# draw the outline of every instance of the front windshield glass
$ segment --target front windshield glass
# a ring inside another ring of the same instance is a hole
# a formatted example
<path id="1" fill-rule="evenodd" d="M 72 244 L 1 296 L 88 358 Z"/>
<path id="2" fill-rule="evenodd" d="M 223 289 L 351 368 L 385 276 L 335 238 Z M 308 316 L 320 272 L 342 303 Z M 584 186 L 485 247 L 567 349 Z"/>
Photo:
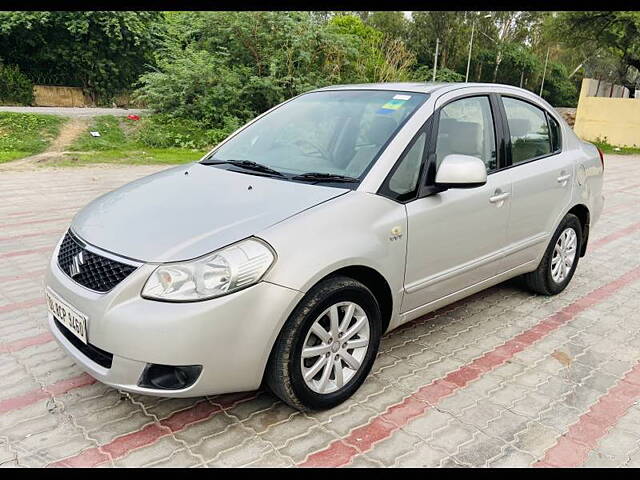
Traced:
<path id="1" fill-rule="evenodd" d="M 288 175 L 298 175 L 311 172 L 347 176 L 361 179 L 387 142 L 393 137 L 400 127 L 427 98 L 427 94 L 380 90 L 344 90 L 315 92 L 305 94 L 281 106 L 252 124 L 206 157 L 207 161 L 226 161 L 231 160 L 256 162 Z"/>

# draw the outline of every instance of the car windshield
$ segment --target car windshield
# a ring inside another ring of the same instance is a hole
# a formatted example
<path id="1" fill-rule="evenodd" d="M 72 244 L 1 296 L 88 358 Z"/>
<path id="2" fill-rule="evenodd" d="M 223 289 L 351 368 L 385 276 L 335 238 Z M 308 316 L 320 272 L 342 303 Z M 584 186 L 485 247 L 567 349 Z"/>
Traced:
<path id="1" fill-rule="evenodd" d="M 235 164 L 254 162 L 290 176 L 314 173 L 362 179 L 383 148 L 404 123 L 427 98 L 428 94 L 383 90 L 341 90 L 314 92 L 302 95 L 284 104 L 249 126 L 204 158 L 207 163 L 231 161 Z M 318 180 L 318 175 L 307 177 Z"/>

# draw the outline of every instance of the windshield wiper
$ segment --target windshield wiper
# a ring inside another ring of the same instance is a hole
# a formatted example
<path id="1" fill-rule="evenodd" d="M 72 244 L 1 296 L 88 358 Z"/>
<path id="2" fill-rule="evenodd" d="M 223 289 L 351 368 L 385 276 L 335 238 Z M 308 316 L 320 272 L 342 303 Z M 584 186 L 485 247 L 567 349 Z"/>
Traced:
<path id="1" fill-rule="evenodd" d="M 360 181 L 359 179 L 353 177 L 335 174 L 318 172 L 309 172 L 291 177 L 294 180 L 298 180 L 328 182 L 337 182 L 352 183 L 356 183 Z"/>
<path id="2" fill-rule="evenodd" d="M 247 160 L 218 160 L 212 159 L 201 162 L 204 166 L 205 165 L 230 164 L 236 166 L 249 170 L 257 171 L 270 174 L 272 175 L 284 177 L 284 174 L 272 168 L 262 164 L 255 162 Z"/>

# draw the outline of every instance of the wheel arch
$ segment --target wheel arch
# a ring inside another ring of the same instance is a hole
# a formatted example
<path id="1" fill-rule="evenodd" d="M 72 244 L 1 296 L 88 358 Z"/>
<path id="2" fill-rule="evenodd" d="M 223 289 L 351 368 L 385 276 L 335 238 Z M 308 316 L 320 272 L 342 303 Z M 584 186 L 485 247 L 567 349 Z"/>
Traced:
<path id="1" fill-rule="evenodd" d="M 318 283 L 329 277 L 342 275 L 349 277 L 362 283 L 371 291 L 380 305 L 382 325 L 381 332 L 385 333 L 390 323 L 393 310 L 393 297 L 390 285 L 382 274 L 373 268 L 362 265 L 350 265 L 338 269 L 326 275 L 317 282 Z"/>
<path id="2" fill-rule="evenodd" d="M 585 255 L 588 241 L 589 237 L 590 216 L 590 212 L 587 206 L 583 204 L 576 204 L 566 213 L 575 215 L 579 220 L 581 224 L 582 230 L 582 244 L 581 248 L 580 257 L 583 257 Z"/>

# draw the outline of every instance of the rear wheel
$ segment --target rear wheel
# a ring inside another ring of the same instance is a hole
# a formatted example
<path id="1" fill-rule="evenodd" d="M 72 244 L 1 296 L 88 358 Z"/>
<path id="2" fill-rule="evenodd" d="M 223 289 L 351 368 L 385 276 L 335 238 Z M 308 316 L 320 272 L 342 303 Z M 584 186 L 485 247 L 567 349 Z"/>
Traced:
<path id="1" fill-rule="evenodd" d="M 577 267 L 582 245 L 582 230 L 580 220 L 573 214 L 567 214 L 560 223 L 551 240 L 540 264 L 536 270 L 523 276 L 524 284 L 533 292 L 545 295 L 555 295 L 564 290 L 571 280 Z"/>
<path id="2" fill-rule="evenodd" d="M 364 381 L 371 368 L 378 350 L 381 332 L 381 317 L 379 305 L 370 290 L 363 284 L 350 278 L 341 276 L 328 278 L 309 291 L 294 311 L 281 331 L 272 352 L 266 374 L 266 383 L 277 396 L 293 407 L 302 410 L 326 409 L 340 404 L 352 395 Z"/>

